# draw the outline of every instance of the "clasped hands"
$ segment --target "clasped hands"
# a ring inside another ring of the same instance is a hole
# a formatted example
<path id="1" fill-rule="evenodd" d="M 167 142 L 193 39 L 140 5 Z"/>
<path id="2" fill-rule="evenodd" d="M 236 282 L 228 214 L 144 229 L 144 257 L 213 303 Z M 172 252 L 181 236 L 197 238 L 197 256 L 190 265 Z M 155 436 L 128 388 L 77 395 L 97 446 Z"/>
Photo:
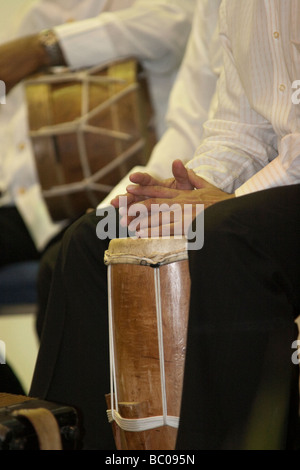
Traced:
<path id="1" fill-rule="evenodd" d="M 235 194 L 228 194 L 196 175 L 192 170 L 186 169 L 181 160 L 175 160 L 172 166 L 173 178 L 161 181 L 146 173 L 133 173 L 130 177 L 131 184 L 126 188 L 127 194 L 112 199 L 111 204 L 120 211 L 120 225 L 125 226 L 138 237 L 160 236 L 185 234 L 192 221 L 200 211 L 222 200 L 233 198 Z M 126 207 L 121 205 L 126 196 Z"/>

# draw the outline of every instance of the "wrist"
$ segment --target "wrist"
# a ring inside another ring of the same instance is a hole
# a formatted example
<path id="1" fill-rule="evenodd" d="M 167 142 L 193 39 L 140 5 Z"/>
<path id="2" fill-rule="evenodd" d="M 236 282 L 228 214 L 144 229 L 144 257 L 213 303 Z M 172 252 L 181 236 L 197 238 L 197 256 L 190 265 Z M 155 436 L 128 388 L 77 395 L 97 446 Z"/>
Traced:
<path id="1" fill-rule="evenodd" d="M 40 32 L 36 37 L 37 45 L 39 48 L 39 58 L 42 62 L 41 66 L 48 66 L 46 67 L 65 65 L 65 61 L 64 56 L 57 37 L 53 30 L 48 29 Z"/>

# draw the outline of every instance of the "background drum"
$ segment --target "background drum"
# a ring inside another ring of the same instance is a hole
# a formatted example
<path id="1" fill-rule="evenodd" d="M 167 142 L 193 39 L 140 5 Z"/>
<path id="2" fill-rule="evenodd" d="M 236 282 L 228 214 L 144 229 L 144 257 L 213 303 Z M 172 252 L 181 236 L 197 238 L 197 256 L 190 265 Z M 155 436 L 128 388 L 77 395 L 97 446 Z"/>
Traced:
<path id="1" fill-rule="evenodd" d="M 138 66 L 134 59 L 74 73 L 63 72 L 37 77 L 26 82 L 26 94 L 30 134 L 33 146 L 37 171 L 43 194 L 53 220 L 59 220 L 78 217 L 90 207 L 95 207 L 128 172 L 136 165 L 145 165 L 155 142 L 154 133 L 149 125 L 152 115 L 145 80 L 138 77 Z"/>
<path id="2" fill-rule="evenodd" d="M 128 239 L 112 240 L 105 255 L 105 262 L 108 266 L 108 282 L 110 325 L 111 383 L 111 391 L 108 415 L 113 424 L 117 448 L 124 450 L 167 450 L 175 448 L 180 409 L 185 356 L 186 336 L 190 289 L 190 279 L 185 240 L 167 239 Z"/>

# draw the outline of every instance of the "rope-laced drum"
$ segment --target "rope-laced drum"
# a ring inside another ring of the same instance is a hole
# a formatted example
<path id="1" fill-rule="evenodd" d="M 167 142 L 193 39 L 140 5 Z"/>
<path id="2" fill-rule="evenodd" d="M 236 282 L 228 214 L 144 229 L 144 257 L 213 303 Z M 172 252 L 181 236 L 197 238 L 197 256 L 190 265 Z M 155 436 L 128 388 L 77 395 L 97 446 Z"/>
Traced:
<path id="1" fill-rule="evenodd" d="M 108 416 L 113 425 L 117 448 L 122 449 L 170 450 L 175 448 L 179 420 L 184 366 L 190 290 L 190 282 L 186 241 L 182 239 L 133 239 L 129 238 L 112 240 L 105 255 L 105 262 L 108 266 L 108 281 L 111 375 L 111 389 Z"/>
<path id="2" fill-rule="evenodd" d="M 147 161 L 154 143 L 153 134 L 149 125 L 151 118 L 151 108 L 144 79 L 139 80 L 137 64 L 133 59 L 77 72 L 59 72 L 32 78 L 26 82 L 26 94 L 30 136 L 32 141 L 37 171 L 43 194 L 52 218 L 56 220 L 78 217 L 88 208 L 95 207 L 128 172 L 136 165 L 144 165 Z"/>

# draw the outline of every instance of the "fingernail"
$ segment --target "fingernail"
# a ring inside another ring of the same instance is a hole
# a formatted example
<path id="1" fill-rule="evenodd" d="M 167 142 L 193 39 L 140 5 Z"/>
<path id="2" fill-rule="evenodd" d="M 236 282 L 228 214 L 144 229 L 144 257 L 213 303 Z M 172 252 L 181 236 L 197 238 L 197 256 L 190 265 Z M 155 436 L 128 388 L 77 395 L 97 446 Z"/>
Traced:
<path id="1" fill-rule="evenodd" d="M 131 185 L 127 186 L 126 190 L 129 192 L 129 191 L 134 190 L 136 189 L 136 185 Z"/>

